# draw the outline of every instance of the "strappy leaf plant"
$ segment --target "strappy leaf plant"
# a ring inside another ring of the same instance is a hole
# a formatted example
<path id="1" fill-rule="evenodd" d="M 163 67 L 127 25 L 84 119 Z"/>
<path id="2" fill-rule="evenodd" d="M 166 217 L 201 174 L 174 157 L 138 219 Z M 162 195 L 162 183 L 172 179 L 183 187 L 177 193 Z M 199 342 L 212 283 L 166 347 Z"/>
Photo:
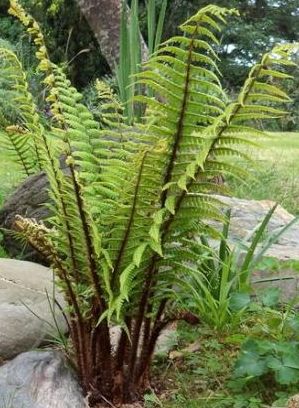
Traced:
<path id="1" fill-rule="evenodd" d="M 298 221 L 298 216 L 278 230 L 268 233 L 267 229 L 274 213 L 277 208 L 277 203 L 266 214 L 259 224 L 246 236 L 242 239 L 234 242 L 230 239 L 231 217 L 231 212 L 227 211 L 227 218 L 224 224 L 219 242 L 209 241 L 204 235 L 199 237 L 196 241 L 189 243 L 193 251 L 197 253 L 197 261 L 196 268 L 178 276 L 174 293 L 183 304 L 189 304 L 190 309 L 214 330 L 219 332 L 228 331 L 240 325 L 241 322 L 246 320 L 252 301 L 251 296 L 252 292 L 251 283 L 267 282 L 276 281 L 282 278 L 275 277 L 253 280 L 252 275 L 254 271 L 259 269 L 258 265 L 269 248 L 278 241 L 283 234 Z M 285 277 L 285 279 L 292 279 L 292 277 Z"/>
<path id="2" fill-rule="evenodd" d="M 167 5 L 167 0 L 163 0 L 158 15 L 158 19 L 156 18 L 157 10 L 156 0 L 149 0 L 146 7 L 147 15 L 147 46 L 143 43 L 143 38 L 140 34 L 139 8 L 139 0 L 132 0 L 131 7 L 129 8 L 126 0 L 122 1 L 122 12 L 120 28 L 120 53 L 119 62 L 116 67 L 116 76 L 120 99 L 123 102 L 127 119 L 129 123 L 136 121 L 138 113 L 140 110 L 138 105 L 134 104 L 133 95 L 141 89 L 137 87 L 133 76 L 141 70 L 141 62 L 154 52 L 159 46 L 161 41 Z"/>
<path id="3" fill-rule="evenodd" d="M 290 64 L 291 46 L 283 45 L 266 54 L 251 70 L 237 100 L 229 103 L 221 85 L 217 62 L 217 50 L 219 35 L 227 17 L 237 11 L 208 5 L 180 26 L 181 34 L 165 42 L 144 65 L 144 70 L 136 76 L 136 82 L 148 91 L 135 99 L 144 105 L 144 116 L 138 125 L 130 126 L 124 114 L 124 108 L 110 89 L 99 81 L 97 85 L 102 115 L 100 124 L 80 101 L 81 95 L 72 86 L 61 69 L 50 61 L 39 25 L 13 0 L 9 11 L 23 22 L 38 48 L 39 69 L 44 72 L 52 118 L 51 129 L 45 128 L 40 120 L 20 67 L 11 69 L 12 86 L 22 93 L 22 101 L 19 106 L 23 118 L 22 127 L 28 135 L 37 161 L 49 177 L 52 215 L 49 228 L 22 217 L 16 218 L 15 227 L 24 233 L 31 244 L 49 260 L 56 275 L 57 284 L 63 292 L 67 302 L 73 353 L 71 357 L 77 369 L 83 389 L 91 406 L 107 402 L 118 405 L 139 399 L 150 384 L 149 371 L 156 343 L 161 331 L 171 322 L 181 319 L 191 322 L 197 321 L 188 311 L 178 307 L 172 287 L 179 277 L 196 271 L 197 253 L 193 249 L 194 237 L 214 231 L 208 225 L 209 219 L 223 220 L 218 199 L 212 194 L 222 189 L 215 176 L 225 172 L 244 179 L 248 173 L 236 164 L 234 158 L 245 157 L 243 148 L 263 133 L 251 127 L 252 120 L 279 117 L 285 114 L 277 105 L 289 101 L 288 95 L 270 80 L 288 78 L 284 67 Z M 118 327 L 119 335 L 112 335 L 112 326 Z M 62 172 L 60 162 L 65 161 Z"/>

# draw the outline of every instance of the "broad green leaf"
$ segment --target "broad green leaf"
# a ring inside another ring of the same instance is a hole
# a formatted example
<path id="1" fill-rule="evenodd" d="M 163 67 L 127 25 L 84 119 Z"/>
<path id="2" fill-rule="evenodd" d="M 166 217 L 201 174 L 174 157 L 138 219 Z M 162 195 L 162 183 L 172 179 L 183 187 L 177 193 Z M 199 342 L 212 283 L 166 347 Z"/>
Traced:
<path id="1" fill-rule="evenodd" d="M 271 288 L 267 288 L 263 293 L 261 299 L 263 304 L 268 307 L 272 307 L 278 304 L 281 294 L 281 289 L 277 287 L 273 287 Z"/>
<path id="2" fill-rule="evenodd" d="M 249 306 L 251 300 L 250 299 L 250 295 L 247 293 L 234 293 L 230 296 L 229 305 L 230 309 L 235 312 L 243 309 Z"/>

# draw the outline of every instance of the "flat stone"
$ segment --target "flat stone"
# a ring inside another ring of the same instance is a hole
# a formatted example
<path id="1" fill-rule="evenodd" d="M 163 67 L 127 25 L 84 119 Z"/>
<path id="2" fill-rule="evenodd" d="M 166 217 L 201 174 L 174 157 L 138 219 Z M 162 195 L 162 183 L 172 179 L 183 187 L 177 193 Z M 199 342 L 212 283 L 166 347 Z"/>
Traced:
<path id="1" fill-rule="evenodd" d="M 252 280 L 254 289 L 261 290 L 271 287 L 279 287 L 281 290 L 281 300 L 288 301 L 297 296 L 299 287 L 299 275 L 297 271 L 284 266 L 284 262 L 292 260 L 299 261 L 299 223 L 296 222 L 284 232 L 275 243 L 270 246 L 263 256 L 273 258 L 280 262 L 280 271 L 274 271 L 270 269 L 253 271 Z M 263 220 L 268 212 L 276 204 L 272 201 L 266 200 L 261 201 L 241 199 L 233 197 L 218 196 L 217 198 L 224 203 L 224 210 L 230 208 L 231 210 L 231 219 L 229 233 L 229 239 L 233 246 L 251 235 L 253 231 Z M 277 232 L 296 218 L 279 205 L 278 205 L 267 226 L 266 233 L 271 234 Z M 218 223 L 213 224 L 221 231 L 222 226 Z"/>
<path id="2" fill-rule="evenodd" d="M 273 201 L 267 200 L 258 201 L 254 200 L 249 200 L 223 196 L 218 196 L 217 198 L 224 203 L 226 207 L 231 209 L 231 219 L 229 235 L 230 241 L 235 242 L 241 240 L 247 237 L 253 230 L 264 218 L 269 211 L 275 204 Z M 277 242 L 270 247 L 265 254 L 265 256 L 272 257 L 282 261 L 291 260 L 299 260 L 299 223 L 295 223 L 281 235 Z M 267 227 L 267 232 L 270 233 L 277 231 L 285 226 L 295 218 L 292 214 L 288 213 L 284 208 L 279 205 L 276 209 Z"/>
<path id="3" fill-rule="evenodd" d="M 53 274 L 49 268 L 34 263 L 9 259 L 0 259 L 0 360 L 10 359 L 20 353 L 39 346 L 53 335 L 57 335 L 57 327 L 55 321 L 56 320 L 58 327 L 61 332 L 66 332 L 67 326 L 62 314 L 57 306 L 53 301 Z M 55 292 L 55 299 L 63 308 L 64 302 L 61 294 Z M 55 320 L 46 294 L 47 292 L 55 309 Z"/>

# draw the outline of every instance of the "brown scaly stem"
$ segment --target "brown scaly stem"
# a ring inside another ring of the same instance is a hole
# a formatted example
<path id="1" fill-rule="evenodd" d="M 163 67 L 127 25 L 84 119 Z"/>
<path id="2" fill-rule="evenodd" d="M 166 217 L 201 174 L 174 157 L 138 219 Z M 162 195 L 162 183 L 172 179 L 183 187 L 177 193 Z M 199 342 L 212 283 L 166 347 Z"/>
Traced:
<path id="1" fill-rule="evenodd" d="M 154 255 L 150 266 L 147 274 L 141 298 L 140 303 L 138 314 L 135 323 L 135 325 L 132 336 L 132 348 L 130 358 L 128 371 L 133 378 L 135 374 L 136 360 L 138 348 L 140 341 L 141 329 L 144 318 L 145 312 L 147 305 L 153 278 L 156 260 L 158 257 L 158 255 Z"/>
<path id="2" fill-rule="evenodd" d="M 188 53 L 187 63 L 187 67 L 184 91 L 184 95 L 180 112 L 180 116 L 178 122 L 176 134 L 174 136 L 174 144 L 172 150 L 171 156 L 167 167 L 165 176 L 164 181 L 164 186 L 171 181 L 175 162 L 180 147 L 180 143 L 183 136 L 185 115 L 186 115 L 188 101 L 189 95 L 189 91 L 191 71 L 192 55 L 194 48 L 194 42 L 197 31 L 198 25 L 192 36 L 190 47 Z M 164 189 L 161 195 L 161 209 L 165 206 L 167 195 L 167 191 L 168 190 Z"/>
<path id="3" fill-rule="evenodd" d="M 115 355 L 115 369 L 118 370 L 122 370 L 125 363 L 127 363 L 128 353 L 128 349 L 129 341 L 127 332 L 123 329 L 122 328 L 121 334 Z M 128 332 L 130 333 L 132 329 L 132 321 L 131 317 L 126 317 L 125 319 L 125 323 L 127 327 Z"/>
<path id="4" fill-rule="evenodd" d="M 96 346 L 96 360 L 93 355 L 89 355 L 90 359 L 89 376 L 89 382 L 87 385 L 87 389 L 90 396 L 89 403 L 94 404 L 102 401 L 102 396 L 108 399 L 112 398 L 111 397 L 111 391 L 113 386 L 112 379 L 111 353 L 110 346 L 110 341 L 108 345 L 107 343 L 106 332 L 99 326 L 98 330 L 96 330 L 96 335 L 92 334 L 90 330 L 88 334 L 88 339 L 89 343 L 92 341 L 91 338 L 93 335 L 95 340 Z"/>
<path id="5" fill-rule="evenodd" d="M 115 361 L 115 365 L 116 371 L 122 370 L 125 359 L 125 355 L 127 347 L 128 337 L 127 333 L 123 330 L 122 330 L 118 346 L 116 352 Z"/>
<path id="6" fill-rule="evenodd" d="M 74 313 L 71 313 L 72 323 L 75 319 L 76 324 L 72 324 L 72 328 L 71 335 L 73 339 L 77 357 L 77 363 L 82 381 L 86 376 L 86 364 L 85 366 L 86 351 L 84 341 L 84 323 L 77 299 L 72 287 L 72 284 L 69 278 L 68 273 L 55 250 L 45 236 L 46 231 L 37 230 L 43 226 L 34 226 L 35 230 L 30 235 L 30 228 L 32 228 L 32 222 L 18 216 L 15 221 L 14 225 L 16 229 L 23 231 L 28 231 L 27 236 L 29 242 L 35 250 L 48 260 L 54 267 L 56 273 L 60 280 L 66 283 L 65 297 L 68 304 L 71 308 L 74 308 Z"/>
<path id="7" fill-rule="evenodd" d="M 70 162 L 69 166 L 71 173 L 71 177 L 73 185 L 75 195 L 80 218 L 86 246 L 87 252 L 87 258 L 93 284 L 94 289 L 97 296 L 97 300 L 99 304 L 101 314 L 105 311 L 105 303 L 101 292 L 101 288 L 99 280 L 97 273 L 97 268 L 95 252 L 93 246 L 92 239 L 91 241 L 90 231 L 87 218 L 85 212 L 84 207 L 84 203 L 81 194 L 81 189 L 77 179 L 74 166 Z"/>
<path id="8" fill-rule="evenodd" d="M 64 276 L 65 272 L 62 272 L 63 278 L 67 285 L 69 294 L 69 299 L 67 296 L 67 301 L 70 307 L 74 307 L 75 311 L 76 318 L 74 322 L 74 317 L 71 317 L 72 321 L 72 326 L 71 337 L 73 341 L 76 352 L 79 375 L 80 375 L 84 383 L 87 375 L 86 359 L 87 353 L 85 339 L 84 328 L 84 324 L 80 310 L 77 301 L 76 297 L 72 289 L 72 287 L 68 277 Z"/>
<path id="9" fill-rule="evenodd" d="M 127 327 L 127 331 L 123 329 L 122 330 L 121 334 L 117 348 L 114 361 L 115 363 L 115 374 L 114 385 L 115 395 L 123 402 L 129 402 L 131 394 L 130 392 L 132 380 L 128 367 L 132 348 L 132 346 L 128 336 L 128 331 L 131 335 L 134 330 L 134 325 L 131 317 L 126 317 L 125 323 Z"/>
<path id="10" fill-rule="evenodd" d="M 89 227 L 84 208 L 84 203 L 81 195 L 80 186 L 77 180 L 73 164 L 69 163 L 70 170 L 79 213 L 80 217 L 86 245 L 89 268 L 93 285 L 95 291 L 96 297 L 94 300 L 97 303 L 94 303 L 95 310 L 98 310 L 100 314 L 104 312 L 106 308 L 104 298 L 102 294 L 101 287 L 97 271 L 97 266 L 95 253 L 91 239 Z M 96 330 L 100 338 L 96 341 L 97 347 L 96 351 L 97 356 L 96 361 L 103 368 L 107 367 L 107 377 L 106 382 L 112 384 L 111 371 L 112 364 L 111 359 L 111 349 L 109 329 L 106 321 L 104 320 Z"/>
<path id="11" fill-rule="evenodd" d="M 86 362 L 88 354 L 86 348 L 84 322 L 76 296 L 73 290 L 72 285 L 64 268 L 59 259 L 57 259 L 56 262 L 61 280 L 63 280 L 67 285 L 69 296 L 68 302 L 70 306 L 74 308 L 76 317 L 76 327 L 72 335 L 72 339 L 73 339 L 76 350 L 79 372 L 82 378 L 82 382 L 86 382 L 87 372 Z"/>
<path id="12" fill-rule="evenodd" d="M 147 352 L 151 334 L 152 318 L 146 316 L 143 328 L 143 335 L 141 349 L 140 355 L 139 362 L 142 362 L 146 357 Z"/>
<path id="13" fill-rule="evenodd" d="M 181 312 L 176 315 L 172 316 L 162 319 L 162 313 L 163 307 L 161 307 L 157 315 L 156 320 L 151 333 L 147 348 L 146 353 L 144 353 L 145 358 L 141 360 L 139 365 L 138 370 L 137 380 L 142 382 L 145 374 L 147 377 L 147 373 L 150 366 L 152 357 L 154 353 L 155 347 L 158 339 L 161 333 L 166 327 L 175 322 L 182 320 L 186 322 L 191 325 L 197 325 L 200 321 L 198 317 L 189 312 Z"/>
<path id="14" fill-rule="evenodd" d="M 145 283 L 143 290 L 138 313 L 135 329 L 133 335 L 133 340 L 131 357 L 129 366 L 129 370 L 134 378 L 135 373 L 136 358 L 138 347 L 140 340 L 140 333 L 151 289 L 156 268 L 156 262 L 159 258 L 159 256 L 155 254 L 152 259 L 146 278 Z M 164 183 L 165 184 L 169 182 L 172 176 L 173 164 L 172 160 L 175 160 L 177 152 L 179 146 L 179 142 L 183 129 L 183 121 L 187 104 L 188 88 L 189 84 L 190 66 L 192 55 L 192 51 L 190 51 L 189 56 L 190 63 L 188 65 L 188 69 L 183 102 L 183 107 L 177 130 L 176 139 L 171 157 L 171 160 L 166 171 Z M 161 209 L 165 204 L 166 198 L 165 191 L 163 191 L 161 197 Z"/>
<path id="15" fill-rule="evenodd" d="M 136 373 L 136 377 L 135 381 L 137 381 L 141 385 L 150 365 L 157 341 L 161 333 L 171 322 L 171 320 L 163 322 L 159 322 L 152 330 L 152 332 L 146 348 L 146 351 L 144 351 L 144 355 L 142 360 L 140 360 L 140 363 L 138 369 Z"/>
<path id="16" fill-rule="evenodd" d="M 152 312 L 152 303 L 148 303 L 148 307 L 147 307 L 145 320 L 143 325 L 142 336 L 142 342 L 140 348 L 140 355 L 137 368 L 136 369 L 135 382 L 137 377 L 139 377 L 138 372 L 139 372 L 139 368 L 143 361 L 147 359 L 148 348 L 150 340 L 152 327 L 153 323 L 152 318 L 150 316 Z"/>

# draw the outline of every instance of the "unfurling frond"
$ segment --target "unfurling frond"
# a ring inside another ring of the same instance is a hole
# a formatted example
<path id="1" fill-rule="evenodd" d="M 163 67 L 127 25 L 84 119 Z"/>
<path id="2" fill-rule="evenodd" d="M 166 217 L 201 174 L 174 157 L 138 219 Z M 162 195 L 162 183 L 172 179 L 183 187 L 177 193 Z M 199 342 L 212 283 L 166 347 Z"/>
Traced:
<path id="1" fill-rule="evenodd" d="M 51 231 L 41 223 L 38 223 L 33 220 L 24 218 L 18 215 L 17 215 L 14 221 L 14 225 L 15 229 L 25 235 L 29 243 L 44 257 L 52 262 L 56 256 L 54 249 L 48 237 Z"/>

